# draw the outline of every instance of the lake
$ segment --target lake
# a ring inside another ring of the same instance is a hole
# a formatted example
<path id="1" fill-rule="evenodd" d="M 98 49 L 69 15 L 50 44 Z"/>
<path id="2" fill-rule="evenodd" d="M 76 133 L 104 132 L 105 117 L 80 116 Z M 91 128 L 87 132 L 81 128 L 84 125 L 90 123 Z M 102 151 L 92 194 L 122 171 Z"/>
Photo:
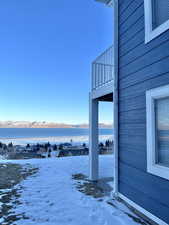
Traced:
<path id="1" fill-rule="evenodd" d="M 80 143 L 84 143 L 82 142 L 88 143 L 89 131 L 89 129 L 81 128 L 0 128 L 0 141 L 4 143 L 14 142 L 12 143 L 15 144 L 25 144 L 29 143 L 31 144 L 39 142 L 40 143 L 48 142 L 48 141 L 52 143 L 57 143 L 70 142 L 71 139 L 75 144 Z M 99 140 L 103 142 L 108 139 L 111 140 L 113 139 L 113 130 L 111 129 L 100 129 L 99 132 Z"/>

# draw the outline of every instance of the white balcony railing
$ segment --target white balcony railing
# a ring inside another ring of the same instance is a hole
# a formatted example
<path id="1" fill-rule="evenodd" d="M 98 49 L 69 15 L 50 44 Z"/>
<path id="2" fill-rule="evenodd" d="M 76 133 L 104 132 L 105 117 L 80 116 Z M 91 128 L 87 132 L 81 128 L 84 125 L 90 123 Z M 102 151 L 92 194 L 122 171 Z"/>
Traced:
<path id="1" fill-rule="evenodd" d="M 114 79 L 114 73 L 113 56 L 114 54 L 113 50 L 113 46 L 111 46 L 103 53 L 98 57 L 96 59 L 92 64 L 92 90 L 95 90 L 100 88 L 113 81 Z"/>

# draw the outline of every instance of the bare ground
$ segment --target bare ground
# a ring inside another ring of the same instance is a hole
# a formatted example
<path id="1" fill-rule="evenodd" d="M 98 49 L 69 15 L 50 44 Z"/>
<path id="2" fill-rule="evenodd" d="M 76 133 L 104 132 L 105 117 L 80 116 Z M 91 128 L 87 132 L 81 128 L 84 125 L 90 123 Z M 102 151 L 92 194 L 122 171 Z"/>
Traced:
<path id="1" fill-rule="evenodd" d="M 20 166 L 22 165 L 7 163 L 9 164 L 0 164 L 0 224 L 3 225 L 15 225 L 15 222 L 21 218 L 22 218 L 26 219 L 25 215 L 16 215 L 13 211 L 13 210 L 17 204 L 20 204 L 19 200 L 21 188 L 16 184 L 18 184 L 29 176 L 33 176 L 37 172 L 37 168 L 33 168 L 28 164 L 24 165 L 26 166 Z"/>

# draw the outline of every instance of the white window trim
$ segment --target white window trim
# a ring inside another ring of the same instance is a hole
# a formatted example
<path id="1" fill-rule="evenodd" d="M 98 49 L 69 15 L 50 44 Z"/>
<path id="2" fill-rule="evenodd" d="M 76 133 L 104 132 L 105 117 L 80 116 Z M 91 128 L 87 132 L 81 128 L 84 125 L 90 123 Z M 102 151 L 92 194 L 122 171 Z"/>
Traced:
<path id="1" fill-rule="evenodd" d="M 144 4 L 145 18 L 145 43 L 148 43 L 149 42 L 164 32 L 169 29 L 169 20 L 167 20 L 167 21 L 156 28 L 154 30 L 152 27 L 152 0 L 144 0 Z"/>
<path id="2" fill-rule="evenodd" d="M 169 180 L 169 168 L 158 164 L 157 165 L 155 159 L 156 147 L 155 140 L 156 136 L 155 123 L 155 109 L 154 104 L 156 99 L 165 98 L 165 97 L 169 97 L 169 85 L 150 90 L 146 92 L 146 103 L 147 123 L 147 171 L 152 174 L 159 176 L 168 180 Z"/>

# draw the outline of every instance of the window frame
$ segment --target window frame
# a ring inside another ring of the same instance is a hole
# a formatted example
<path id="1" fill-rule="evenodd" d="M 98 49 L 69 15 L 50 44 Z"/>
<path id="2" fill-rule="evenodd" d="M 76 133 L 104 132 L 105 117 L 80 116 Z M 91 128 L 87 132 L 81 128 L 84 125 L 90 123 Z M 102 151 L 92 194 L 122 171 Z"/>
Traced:
<path id="1" fill-rule="evenodd" d="M 169 20 L 168 20 L 159 26 L 157 28 L 153 29 L 153 11 L 152 0 L 144 0 L 144 5 L 145 21 L 145 43 L 148 43 L 149 42 L 160 35 L 164 32 L 168 30 L 169 28 Z"/>
<path id="2" fill-rule="evenodd" d="M 146 91 L 146 109 L 147 123 L 146 121 L 147 129 L 147 172 L 152 174 L 166 179 L 169 180 L 169 167 L 164 166 L 156 163 L 156 121 L 155 104 L 155 100 L 157 100 L 163 98 L 169 97 L 169 85 L 165 86 L 153 89 Z"/>

